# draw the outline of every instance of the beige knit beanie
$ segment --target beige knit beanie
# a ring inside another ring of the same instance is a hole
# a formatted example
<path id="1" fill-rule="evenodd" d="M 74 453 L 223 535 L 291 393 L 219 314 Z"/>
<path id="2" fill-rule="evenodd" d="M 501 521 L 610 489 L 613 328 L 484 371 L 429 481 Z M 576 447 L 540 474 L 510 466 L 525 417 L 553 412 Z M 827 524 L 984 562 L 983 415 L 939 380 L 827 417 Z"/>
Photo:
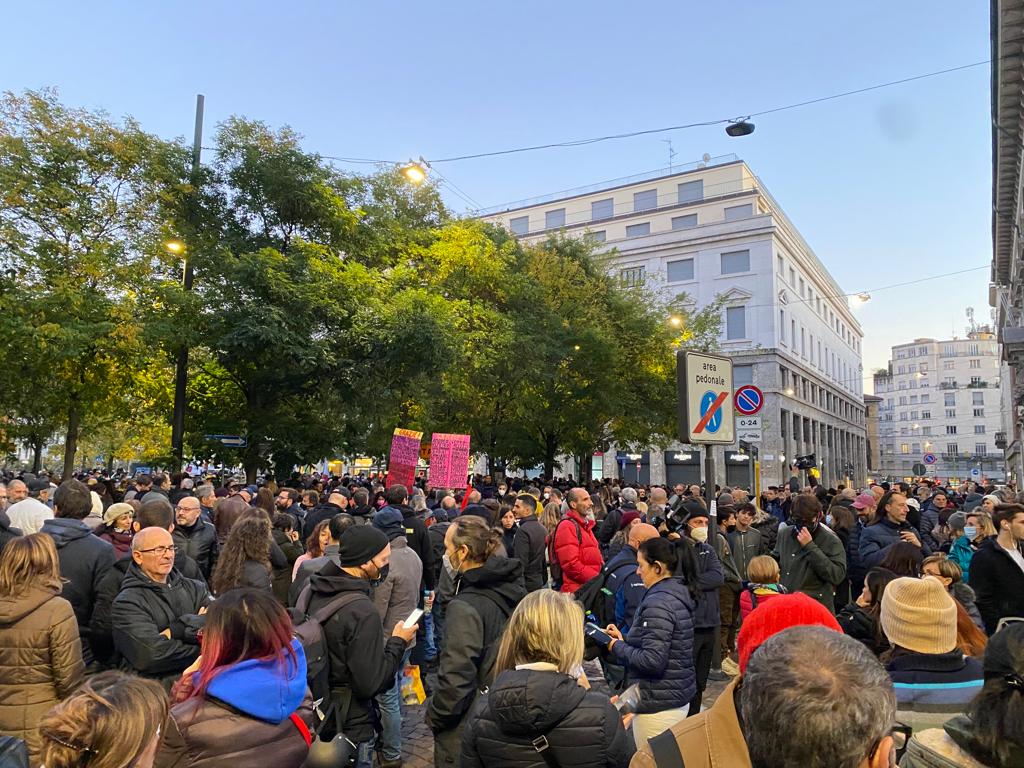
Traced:
<path id="1" fill-rule="evenodd" d="M 957 647 L 957 610 L 953 599 L 937 579 L 930 577 L 919 578 L 897 578 L 887 585 L 882 596 L 880 618 L 883 631 L 892 644 L 921 654 L 945 654 Z"/>

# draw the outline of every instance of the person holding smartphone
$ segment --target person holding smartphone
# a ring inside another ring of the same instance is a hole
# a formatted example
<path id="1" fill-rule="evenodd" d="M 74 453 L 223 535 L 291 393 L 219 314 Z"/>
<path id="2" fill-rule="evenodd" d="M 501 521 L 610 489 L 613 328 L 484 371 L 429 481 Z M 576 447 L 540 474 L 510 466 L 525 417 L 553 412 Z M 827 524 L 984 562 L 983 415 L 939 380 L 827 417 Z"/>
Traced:
<path id="1" fill-rule="evenodd" d="M 676 575 L 680 567 L 690 583 L 696 583 L 697 562 L 692 547 L 676 545 L 667 539 L 658 537 L 644 541 L 638 546 L 637 571 L 647 588 L 626 638 L 613 623 L 604 628 L 610 639 L 607 646 L 613 660 L 627 668 L 629 681 L 639 684 L 639 703 L 632 727 L 636 744 L 641 745 L 686 717 L 690 700 L 694 697 L 697 687 L 693 656 L 693 614 L 695 602 L 688 589 Z"/>

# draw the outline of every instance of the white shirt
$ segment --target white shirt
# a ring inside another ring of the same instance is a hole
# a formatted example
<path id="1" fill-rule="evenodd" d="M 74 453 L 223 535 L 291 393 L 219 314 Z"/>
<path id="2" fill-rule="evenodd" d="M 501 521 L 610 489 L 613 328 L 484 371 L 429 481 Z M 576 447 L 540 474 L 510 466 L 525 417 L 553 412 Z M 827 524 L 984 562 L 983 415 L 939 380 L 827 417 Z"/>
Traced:
<path id="1" fill-rule="evenodd" d="M 37 499 L 28 497 L 8 507 L 7 514 L 11 522 L 11 527 L 20 529 L 24 535 L 39 533 L 46 520 L 54 517 L 52 510 Z"/>
<path id="2" fill-rule="evenodd" d="M 1009 548 L 1004 548 L 1004 550 L 1024 572 L 1024 556 L 1017 547 L 1011 547 Z"/>

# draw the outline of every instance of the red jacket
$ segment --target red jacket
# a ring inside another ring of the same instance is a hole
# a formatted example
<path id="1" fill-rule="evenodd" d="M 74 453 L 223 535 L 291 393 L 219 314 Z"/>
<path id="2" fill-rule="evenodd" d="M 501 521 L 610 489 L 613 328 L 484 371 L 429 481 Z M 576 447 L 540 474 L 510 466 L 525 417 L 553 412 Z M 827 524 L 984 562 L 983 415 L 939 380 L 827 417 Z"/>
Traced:
<path id="1" fill-rule="evenodd" d="M 554 541 L 554 556 L 562 570 L 562 582 L 561 591 L 573 593 L 583 584 L 598 574 L 604 564 L 599 545 L 593 531 L 595 522 L 582 518 L 575 510 L 570 510 L 557 526 Z"/>

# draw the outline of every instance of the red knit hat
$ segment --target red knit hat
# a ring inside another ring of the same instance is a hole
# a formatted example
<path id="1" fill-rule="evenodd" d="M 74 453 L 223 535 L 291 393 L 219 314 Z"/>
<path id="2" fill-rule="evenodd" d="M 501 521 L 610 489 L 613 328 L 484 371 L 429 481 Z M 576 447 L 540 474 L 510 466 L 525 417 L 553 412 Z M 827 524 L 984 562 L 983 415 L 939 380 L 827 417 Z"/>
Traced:
<path id="1" fill-rule="evenodd" d="M 802 592 L 775 596 L 770 600 L 766 600 L 747 616 L 742 625 L 737 640 L 740 675 L 744 673 L 749 659 L 753 652 L 770 637 L 788 628 L 802 625 L 823 626 L 842 633 L 841 628 L 832 613 L 819 603 Z"/>

